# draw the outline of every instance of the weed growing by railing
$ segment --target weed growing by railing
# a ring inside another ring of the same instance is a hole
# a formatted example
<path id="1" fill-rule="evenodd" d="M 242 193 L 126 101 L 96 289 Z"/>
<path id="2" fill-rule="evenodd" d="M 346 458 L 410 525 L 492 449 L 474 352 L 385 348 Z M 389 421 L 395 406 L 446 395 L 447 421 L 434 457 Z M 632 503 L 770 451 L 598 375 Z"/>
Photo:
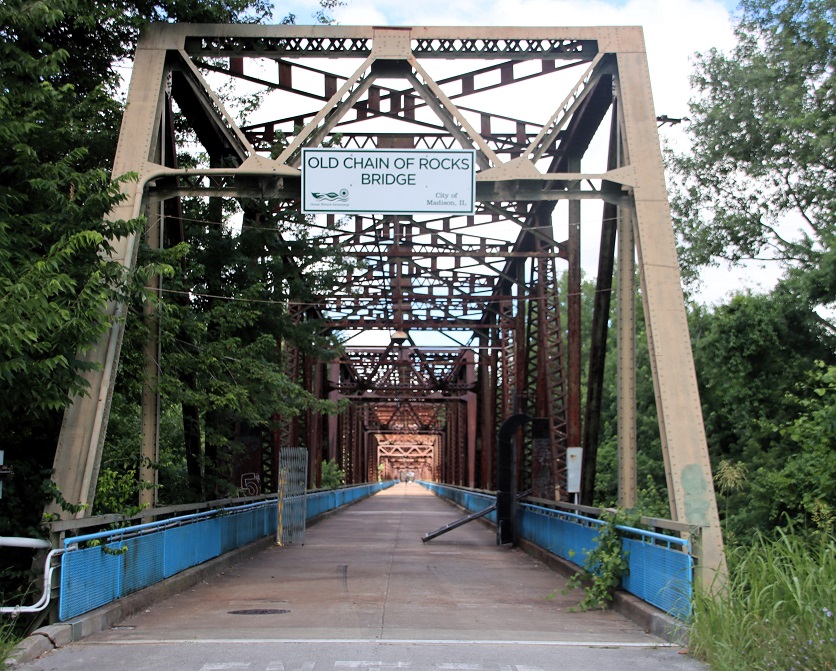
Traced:
<path id="1" fill-rule="evenodd" d="M 830 534 L 809 539 L 790 531 L 778 530 L 775 539 L 758 536 L 751 545 L 730 550 L 728 584 L 713 595 L 701 591 L 695 597 L 693 622 L 690 634 L 691 652 L 710 664 L 712 671 L 729 671 L 743 669 L 754 671 L 833 671 L 836 667 L 836 622 L 834 596 L 836 581 L 836 539 Z"/>
<path id="2" fill-rule="evenodd" d="M 0 668 L 4 668 L 4 662 L 12 651 L 22 638 L 25 630 L 25 626 L 15 614 L 0 614 Z M 27 593 L 22 591 L 15 594 L 13 598 L 8 599 L 6 594 L 0 593 L 0 605 L 7 606 L 12 606 L 24 602 Z"/>
<path id="3" fill-rule="evenodd" d="M 570 589 L 582 587 L 585 593 L 583 598 L 576 607 L 582 611 L 609 607 L 622 578 L 630 568 L 627 554 L 623 549 L 618 526 L 637 526 L 639 519 L 638 514 L 628 514 L 621 510 L 604 512 L 599 519 L 602 523 L 598 528 L 594 538 L 595 546 L 587 554 L 583 565 L 587 573 L 577 573 L 568 579 L 566 592 Z"/>
<path id="4" fill-rule="evenodd" d="M 14 629 L 13 620 L 8 617 L 3 617 L 0 621 L 0 665 L 3 664 L 11 652 L 20 640 Z"/>

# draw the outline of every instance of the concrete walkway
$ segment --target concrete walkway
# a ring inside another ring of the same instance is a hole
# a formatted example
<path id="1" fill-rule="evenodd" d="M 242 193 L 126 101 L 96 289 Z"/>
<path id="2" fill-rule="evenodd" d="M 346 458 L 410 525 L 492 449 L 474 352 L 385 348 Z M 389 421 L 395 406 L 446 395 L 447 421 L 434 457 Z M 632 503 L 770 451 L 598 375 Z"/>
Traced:
<path id="1" fill-rule="evenodd" d="M 308 528 L 305 545 L 270 548 L 185 591 L 149 607 L 105 631 L 59 649 L 18 668 L 32 670 L 109 668 L 115 662 L 132 670 L 171 668 L 181 671 L 242 668 L 270 670 L 379 667 L 521 671 L 565 667 L 570 660 L 575 669 L 705 669 L 674 646 L 643 631 L 638 625 L 613 611 L 569 612 L 581 593 L 560 594 L 566 580 L 521 551 L 496 546 L 493 532 L 476 521 L 425 544 L 420 536 L 462 516 L 458 511 L 417 484 L 400 484 Z"/>

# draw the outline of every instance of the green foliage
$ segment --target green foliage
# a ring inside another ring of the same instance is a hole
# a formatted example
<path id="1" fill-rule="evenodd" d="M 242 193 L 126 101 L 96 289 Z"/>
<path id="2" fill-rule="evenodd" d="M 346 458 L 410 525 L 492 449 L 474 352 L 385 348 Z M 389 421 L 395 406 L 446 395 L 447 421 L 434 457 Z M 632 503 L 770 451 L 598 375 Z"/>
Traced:
<path id="1" fill-rule="evenodd" d="M 127 235 L 142 225 L 140 221 L 105 222 L 104 217 L 122 198 L 119 181 L 111 183 L 106 173 L 92 164 L 88 148 L 81 146 L 83 134 L 73 134 L 73 128 L 84 128 L 88 117 L 107 105 L 99 91 L 82 98 L 71 85 L 53 85 L 70 55 L 42 40 L 38 33 L 54 28 L 64 14 L 40 2 L 15 9 L 15 2 L 0 7 L 0 32 L 7 38 L 0 41 L 0 126 L 0 378 L 13 393 L 6 394 L 0 413 L 0 427 L 12 427 L 24 416 L 37 423 L 68 405 L 68 392 L 84 393 L 86 386 L 81 374 L 91 366 L 77 356 L 92 346 L 110 325 L 105 309 L 127 280 L 120 265 L 105 259 L 108 239 Z"/>
<path id="2" fill-rule="evenodd" d="M 153 21 L 222 22 L 257 22 L 270 18 L 273 5 L 265 0 L 209 0 L 198 3 L 145 0 L 49 0 L 42 2 L 8 0 L 0 5 L 0 176 L 0 376 L 5 390 L 0 419 L 7 461 L 15 465 L 17 482 L 8 484 L 0 509 L 0 533 L 21 533 L 37 524 L 33 518 L 47 501 L 39 483 L 49 475 L 61 415 L 72 394 L 87 393 L 83 375 L 92 365 L 82 356 L 112 325 L 107 311 L 117 300 L 141 306 L 143 282 L 151 273 L 171 270 L 164 259 L 146 258 L 131 278 L 118 263 L 107 261 L 108 241 L 141 229 L 142 221 L 105 221 L 106 214 L 121 200 L 120 183 L 130 175 L 111 182 L 109 174 L 121 117 L 121 72 L 132 54 L 140 28 Z M 168 258 L 183 257 L 182 248 Z M 229 402 L 229 392 L 220 396 Z"/>
<path id="3" fill-rule="evenodd" d="M 836 442 L 836 367 L 819 361 L 807 375 L 806 380 L 788 395 L 788 401 L 798 407 L 799 413 L 784 425 L 776 428 L 780 435 L 791 440 L 795 447 L 788 455 L 782 467 L 766 481 L 776 499 L 784 502 L 784 514 L 798 524 L 816 526 L 816 520 L 820 525 L 826 520 L 833 525 L 833 514 L 836 509 L 836 453 L 833 446 Z"/>
<path id="4" fill-rule="evenodd" d="M 121 199 L 121 185 L 130 175 L 111 181 L 110 172 L 121 115 L 121 75 L 132 54 L 140 27 L 152 21 L 253 22 L 269 18 L 273 5 L 265 0 L 208 0 L 199 3 L 146 0 L 46 0 L 42 2 L 6 0 L 0 4 L 0 276 L 0 379 L 3 387 L 0 426 L 7 463 L 14 464 L 15 477 L 4 484 L 4 496 L 0 503 L 0 535 L 38 536 L 41 532 L 41 511 L 46 503 L 56 499 L 69 509 L 73 503 L 64 501 L 49 480 L 62 413 L 72 394 L 87 393 L 83 374 L 92 368 L 84 355 L 112 325 L 112 307 L 119 301 L 129 307 L 119 318 L 124 319 L 143 299 L 142 285 L 151 273 L 165 271 L 167 259 L 144 258 L 133 277 L 108 259 L 109 241 L 142 229 L 143 221 L 107 221 L 105 217 Z M 160 457 L 161 480 L 179 488 L 183 469 L 182 459 Z M 130 441 L 127 423 L 113 417 L 120 454 Z M 104 476 L 116 492 L 124 474 L 134 469 L 132 461 L 126 471 Z M 30 559 L 22 558 L 14 570 L 24 571 Z M 135 389 L 122 388 L 130 399 Z M 172 255 L 182 257 L 182 248 Z"/>
<path id="5" fill-rule="evenodd" d="M 322 474 L 322 488 L 334 490 L 341 486 L 345 485 L 346 477 L 345 471 L 340 468 L 336 460 L 323 460 L 321 468 Z"/>
<path id="6" fill-rule="evenodd" d="M 42 488 L 46 495 L 46 500 L 54 501 L 65 511 L 75 515 L 85 510 L 89 506 L 86 504 L 76 504 L 66 500 L 53 481 L 50 479 L 43 481 Z"/>
<path id="7" fill-rule="evenodd" d="M 621 534 L 617 527 L 622 526 L 637 527 L 639 519 L 639 515 L 621 510 L 603 512 L 600 518 L 601 523 L 597 528 L 597 532 L 593 539 L 595 547 L 587 552 L 583 565 L 587 573 L 577 573 L 567 581 L 567 589 L 582 587 L 586 593 L 576 607 L 583 611 L 594 609 L 608 608 L 623 577 L 628 571 L 629 567 L 628 553 L 622 549 Z"/>
<path id="8" fill-rule="evenodd" d="M 709 450 L 717 473 L 718 498 L 728 539 L 743 542 L 757 530 L 767 531 L 791 518 L 802 524 L 808 521 L 816 500 L 834 508 L 833 474 L 836 464 L 826 417 L 834 399 L 826 381 L 810 378 L 811 371 L 825 371 L 815 360 L 834 361 L 833 339 L 798 301 L 781 287 L 766 295 L 741 294 L 716 309 L 692 308 L 690 315 L 692 338 Z"/>
<path id="9" fill-rule="evenodd" d="M 151 489 L 155 486 L 151 483 L 139 481 L 137 472 L 138 468 L 138 458 L 134 457 L 122 463 L 109 461 L 102 464 L 97 482 L 96 497 L 94 501 L 94 514 L 117 513 L 129 517 L 140 512 L 145 507 L 137 504 L 140 489 Z"/>
<path id="10" fill-rule="evenodd" d="M 636 412 L 638 500 L 637 511 L 644 515 L 666 517 L 670 514 L 652 374 L 640 293 L 636 292 Z M 600 507 L 616 507 L 618 503 L 618 461 L 617 456 L 618 428 L 617 405 L 617 345 L 615 328 L 611 327 L 608 333 L 607 354 L 602 402 L 602 412 L 599 453 L 593 504 Z M 590 290 L 594 290 L 594 284 L 588 282 Z"/>
<path id="11" fill-rule="evenodd" d="M 161 376 L 159 389 L 165 415 L 177 416 L 179 426 L 161 435 L 160 462 L 172 459 L 181 465 L 176 491 L 163 492 L 167 501 L 172 495 L 197 500 L 230 495 L 229 482 L 245 449 L 239 438 L 240 431 L 268 436 L 277 416 L 289 420 L 308 410 L 319 413 L 336 412 L 337 404 L 318 399 L 288 374 L 293 365 L 303 366 L 312 360 L 331 360 L 336 342 L 322 334 L 316 320 L 300 320 L 290 303 L 313 304 L 317 293 L 333 283 L 333 275 L 340 267 L 308 241 L 305 220 L 277 209 L 269 203 L 246 202 L 241 230 L 221 224 L 236 211 L 195 199 L 182 200 L 187 253 L 178 264 L 171 249 L 158 252 L 142 249 L 141 256 L 178 269 L 166 283 L 163 298 L 157 305 L 161 332 Z M 133 397 L 134 408 L 124 407 L 132 415 L 137 415 L 138 387 L 143 374 L 140 361 L 121 372 L 124 398 Z M 130 342 L 142 343 L 145 326 L 137 319 L 128 323 Z M 130 428 L 127 433 L 108 436 L 108 454 L 122 439 L 130 439 Z"/>
<path id="12" fill-rule="evenodd" d="M 831 0 L 743 0 L 736 29 L 737 45 L 729 55 L 715 49 L 699 55 L 692 81 L 699 94 L 690 106 L 692 150 L 670 161 L 678 185 L 673 201 L 674 213 L 684 244 L 680 254 L 686 274 L 693 278 L 701 267 L 722 260 L 773 259 L 785 265 L 797 296 L 816 305 L 836 301 L 836 279 L 833 243 L 836 232 L 836 108 L 836 69 L 836 8 Z"/>
<path id="13" fill-rule="evenodd" d="M 828 671 L 836 668 L 836 619 L 833 614 L 833 586 L 836 582 L 836 542 L 832 533 L 825 533 L 812 541 L 790 530 L 778 530 L 774 537 L 758 534 L 750 545 L 737 547 L 730 553 L 728 583 L 714 594 L 700 591 L 696 594 L 689 640 L 690 651 L 708 663 L 713 671 L 766 670 Z"/>

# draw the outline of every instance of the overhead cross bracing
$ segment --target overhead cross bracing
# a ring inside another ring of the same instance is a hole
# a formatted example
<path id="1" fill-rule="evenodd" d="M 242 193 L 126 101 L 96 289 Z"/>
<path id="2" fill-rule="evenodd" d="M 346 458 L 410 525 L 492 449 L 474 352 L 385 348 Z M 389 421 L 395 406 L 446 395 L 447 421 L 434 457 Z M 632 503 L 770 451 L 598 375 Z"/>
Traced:
<path id="1" fill-rule="evenodd" d="M 125 186 L 126 200 L 112 215 L 127 219 L 146 212 L 150 221 L 176 228 L 178 197 L 267 201 L 274 212 L 299 209 L 303 150 L 324 147 L 414 150 L 439 147 L 472 150 L 477 166 L 473 215 L 358 213 L 310 216 L 308 234 L 322 247 L 353 262 L 333 285 L 322 289 L 315 305 L 290 304 L 296 315 L 321 317 L 326 327 L 353 336 L 374 331 L 386 335 L 379 352 L 353 337 L 340 361 L 318 362 L 285 351 L 285 367 L 319 397 L 349 397 L 348 409 L 338 417 L 288 418 L 279 434 L 284 445 L 306 444 L 311 451 L 314 474 L 321 459 L 338 457 L 354 482 L 375 477 L 378 441 L 389 408 L 398 409 L 396 425 L 435 413 L 438 439 L 435 470 L 444 482 L 492 488 L 495 431 L 504 418 L 521 411 L 541 420 L 539 441 L 520 440 L 520 478 L 541 496 L 568 498 L 565 450 L 583 446 L 586 460 L 593 451 L 616 245 L 620 254 L 615 288 L 618 319 L 620 497 L 624 506 L 636 503 L 633 263 L 641 279 L 672 517 L 702 527 L 705 566 L 722 566 L 722 547 L 670 221 L 642 34 L 639 28 L 492 28 L 209 25 L 152 25 L 139 43 L 113 174 L 138 173 L 138 183 Z M 76 399 L 66 416 L 55 465 L 66 498 L 84 503 L 92 499 L 121 337 L 119 322 L 91 356 L 101 367 L 90 375 L 91 397 Z M 602 228 L 595 318 L 591 336 L 580 331 L 580 232 L 591 212 Z M 216 91 L 227 81 L 262 95 L 262 105 L 242 124 Z M 206 159 L 186 169 L 177 166 L 177 128 L 187 127 Z M 114 257 L 132 266 L 137 239 L 113 241 Z M 148 447 L 153 449 L 154 400 L 148 397 Z M 591 371 L 582 417 L 581 363 Z M 461 358 L 432 357 L 432 347 L 454 348 Z M 581 337 L 590 337 L 590 361 L 581 362 Z M 567 289 L 558 290 L 564 269 Z"/>

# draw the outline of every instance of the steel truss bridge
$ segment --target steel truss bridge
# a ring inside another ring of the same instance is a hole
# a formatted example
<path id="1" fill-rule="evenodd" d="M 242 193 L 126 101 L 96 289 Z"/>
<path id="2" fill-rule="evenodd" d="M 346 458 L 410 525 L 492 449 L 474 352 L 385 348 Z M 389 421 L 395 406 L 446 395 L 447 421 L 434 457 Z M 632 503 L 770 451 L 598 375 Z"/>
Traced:
<path id="1" fill-rule="evenodd" d="M 702 528 L 702 568 L 723 570 L 723 550 L 671 225 L 642 31 L 638 28 L 511 28 L 159 25 L 147 28 L 139 41 L 113 174 L 135 173 L 139 181 L 124 185 L 126 199 L 111 215 L 116 219 L 148 216 L 146 239 L 152 247 L 176 241 L 182 226 L 179 203 L 183 197 L 269 201 L 276 210 L 298 211 L 301 193 L 301 150 L 326 145 L 348 148 L 411 149 L 462 148 L 475 150 L 477 208 L 473 216 L 401 215 L 318 216 L 309 218 L 310 236 L 319 245 L 356 261 L 314 305 L 290 305 L 298 319 L 320 318 L 325 328 L 352 336 L 338 361 L 314 361 L 291 349 L 281 353 L 287 371 L 320 398 L 348 399 L 348 410 L 337 416 L 306 415 L 283 419 L 273 445 L 262 455 L 263 480 L 272 481 L 281 446 L 308 446 L 314 475 L 325 457 L 338 460 L 352 484 L 376 480 L 381 463 L 390 476 L 406 468 L 429 480 L 486 489 L 495 488 L 495 448 L 500 422 L 518 412 L 537 418 L 534 433 L 519 434 L 520 484 L 542 498 L 568 500 L 566 457 L 568 448 L 584 448 L 583 494 L 594 478 L 607 336 L 613 299 L 617 332 L 619 491 L 622 506 L 636 504 L 635 277 L 639 277 L 673 520 Z M 89 376 L 91 395 L 76 399 L 66 414 L 56 456 L 56 480 L 67 501 L 92 501 L 122 339 L 122 324 L 117 318 L 110 333 L 87 357 L 100 365 Z M 581 237 L 582 221 L 600 217 L 599 263 L 591 329 L 581 332 Z M 157 444 L 156 355 L 159 345 L 152 336 L 146 347 L 149 381 L 143 398 L 144 452 L 153 458 Z M 216 91 L 228 81 L 261 93 L 265 102 L 247 125 L 239 124 Z M 198 166 L 179 167 L 177 128 L 187 128 L 207 160 Z M 132 268 L 140 238 L 113 240 L 113 257 Z M 356 344 L 371 331 L 384 336 L 378 345 Z M 588 366 L 588 385 L 582 390 L 582 365 Z"/>

